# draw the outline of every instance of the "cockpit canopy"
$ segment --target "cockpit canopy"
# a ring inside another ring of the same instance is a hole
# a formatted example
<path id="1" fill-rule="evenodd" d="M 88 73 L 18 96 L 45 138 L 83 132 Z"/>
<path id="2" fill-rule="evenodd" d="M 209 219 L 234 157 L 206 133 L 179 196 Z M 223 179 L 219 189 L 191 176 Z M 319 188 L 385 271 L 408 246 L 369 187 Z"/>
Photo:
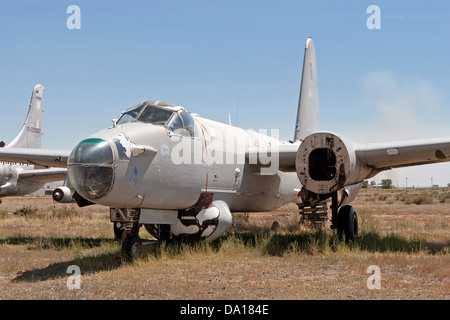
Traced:
<path id="1" fill-rule="evenodd" d="M 196 137 L 197 133 L 196 126 L 193 118 L 184 108 L 162 101 L 148 101 L 132 107 L 123 112 L 115 124 L 118 125 L 122 125 L 126 123 L 133 122 L 149 123 L 155 125 L 159 125 L 166 126 L 171 131 L 176 134 L 187 136 Z"/>

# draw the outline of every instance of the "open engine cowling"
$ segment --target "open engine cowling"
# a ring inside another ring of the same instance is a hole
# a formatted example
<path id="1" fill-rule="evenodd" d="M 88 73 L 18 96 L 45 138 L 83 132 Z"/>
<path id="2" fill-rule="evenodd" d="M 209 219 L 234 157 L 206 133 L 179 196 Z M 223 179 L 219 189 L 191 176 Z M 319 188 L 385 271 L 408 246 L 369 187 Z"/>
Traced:
<path id="1" fill-rule="evenodd" d="M 329 132 L 317 132 L 306 137 L 302 142 L 297 152 L 296 159 L 296 171 L 300 181 L 305 189 L 310 192 L 320 195 L 328 195 L 339 190 L 346 185 L 350 185 L 362 182 L 367 176 L 372 169 L 362 166 L 359 162 L 356 156 L 354 145 L 352 142 L 343 140 L 340 136 Z"/>

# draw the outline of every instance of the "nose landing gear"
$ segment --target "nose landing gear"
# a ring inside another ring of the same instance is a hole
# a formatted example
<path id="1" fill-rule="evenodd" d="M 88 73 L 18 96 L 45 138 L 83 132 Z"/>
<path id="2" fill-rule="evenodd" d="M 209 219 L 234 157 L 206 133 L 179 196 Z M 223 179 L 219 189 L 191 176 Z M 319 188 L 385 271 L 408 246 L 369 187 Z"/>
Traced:
<path id="1" fill-rule="evenodd" d="M 127 235 L 124 240 L 122 244 L 122 248 L 121 251 L 124 258 L 128 261 L 132 261 L 141 257 L 142 255 L 142 242 L 138 235 Z"/>
<path id="2" fill-rule="evenodd" d="M 139 236 L 139 232 L 140 224 L 136 223 L 131 224 L 131 228 L 126 228 L 130 226 L 125 225 L 125 229 L 122 233 L 122 245 L 121 252 L 123 257 L 128 261 L 132 261 L 142 256 L 142 242 Z"/>
<path id="3" fill-rule="evenodd" d="M 113 227 L 115 239 L 122 242 L 121 255 L 127 261 L 131 261 L 142 256 L 142 251 L 143 243 L 139 236 L 139 230 L 141 226 L 139 223 L 140 209 L 124 209 L 110 208 L 110 219 L 113 223 Z"/>

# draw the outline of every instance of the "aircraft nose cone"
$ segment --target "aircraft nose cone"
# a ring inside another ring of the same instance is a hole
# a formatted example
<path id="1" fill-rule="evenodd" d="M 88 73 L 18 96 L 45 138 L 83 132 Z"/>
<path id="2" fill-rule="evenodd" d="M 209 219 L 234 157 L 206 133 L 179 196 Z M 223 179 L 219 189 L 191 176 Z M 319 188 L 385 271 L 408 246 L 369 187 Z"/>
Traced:
<path id="1" fill-rule="evenodd" d="M 73 150 L 68 159 L 68 172 L 69 178 L 78 194 L 86 199 L 94 202 L 96 200 L 106 196 L 113 186 L 114 175 L 113 158 L 113 151 L 108 141 L 101 139 L 86 139 L 79 143 Z"/>

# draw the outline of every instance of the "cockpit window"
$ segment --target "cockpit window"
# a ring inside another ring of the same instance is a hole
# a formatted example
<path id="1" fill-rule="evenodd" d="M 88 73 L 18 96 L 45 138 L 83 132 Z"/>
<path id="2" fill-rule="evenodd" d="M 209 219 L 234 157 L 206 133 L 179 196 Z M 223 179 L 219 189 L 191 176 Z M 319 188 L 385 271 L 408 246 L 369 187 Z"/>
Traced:
<path id="1" fill-rule="evenodd" d="M 158 125 L 165 125 L 171 116 L 173 112 L 174 111 L 158 108 L 153 106 L 147 105 L 145 108 L 138 117 L 137 121 L 146 123 L 150 123 Z"/>
<path id="2" fill-rule="evenodd" d="M 194 121 L 192 117 L 187 111 L 184 110 L 180 112 L 175 114 L 170 121 L 168 125 L 168 127 L 173 133 L 184 136 L 189 137 L 196 137 L 196 129 Z"/>
<path id="3" fill-rule="evenodd" d="M 160 101 L 148 101 L 133 107 L 122 113 L 115 125 L 119 125 L 131 122 L 139 122 L 148 123 L 165 126 L 171 131 L 176 134 L 188 137 L 197 137 L 197 128 L 194 120 L 188 112 L 182 108 Z"/>
<path id="4" fill-rule="evenodd" d="M 118 120 L 116 124 L 118 125 L 130 122 L 134 120 L 139 114 L 141 111 L 143 107 L 143 104 L 141 104 L 134 107 L 130 108 L 130 110 L 123 113 L 122 114 Z"/>
<path id="5" fill-rule="evenodd" d="M 157 107 L 144 103 L 131 108 L 127 111 L 123 113 L 116 123 L 118 125 L 119 125 L 135 121 L 140 122 L 149 123 L 157 125 L 165 125 L 170 118 L 174 111 Z"/>
<path id="6" fill-rule="evenodd" d="M 169 122 L 168 127 L 171 131 L 175 133 L 180 134 L 179 129 L 180 131 L 183 127 L 183 123 L 179 115 L 176 113 Z"/>
<path id="7" fill-rule="evenodd" d="M 183 120 L 183 128 L 187 130 L 190 134 L 190 135 L 194 137 L 196 136 L 194 119 L 192 117 L 186 110 L 183 110 L 180 114 Z"/>

